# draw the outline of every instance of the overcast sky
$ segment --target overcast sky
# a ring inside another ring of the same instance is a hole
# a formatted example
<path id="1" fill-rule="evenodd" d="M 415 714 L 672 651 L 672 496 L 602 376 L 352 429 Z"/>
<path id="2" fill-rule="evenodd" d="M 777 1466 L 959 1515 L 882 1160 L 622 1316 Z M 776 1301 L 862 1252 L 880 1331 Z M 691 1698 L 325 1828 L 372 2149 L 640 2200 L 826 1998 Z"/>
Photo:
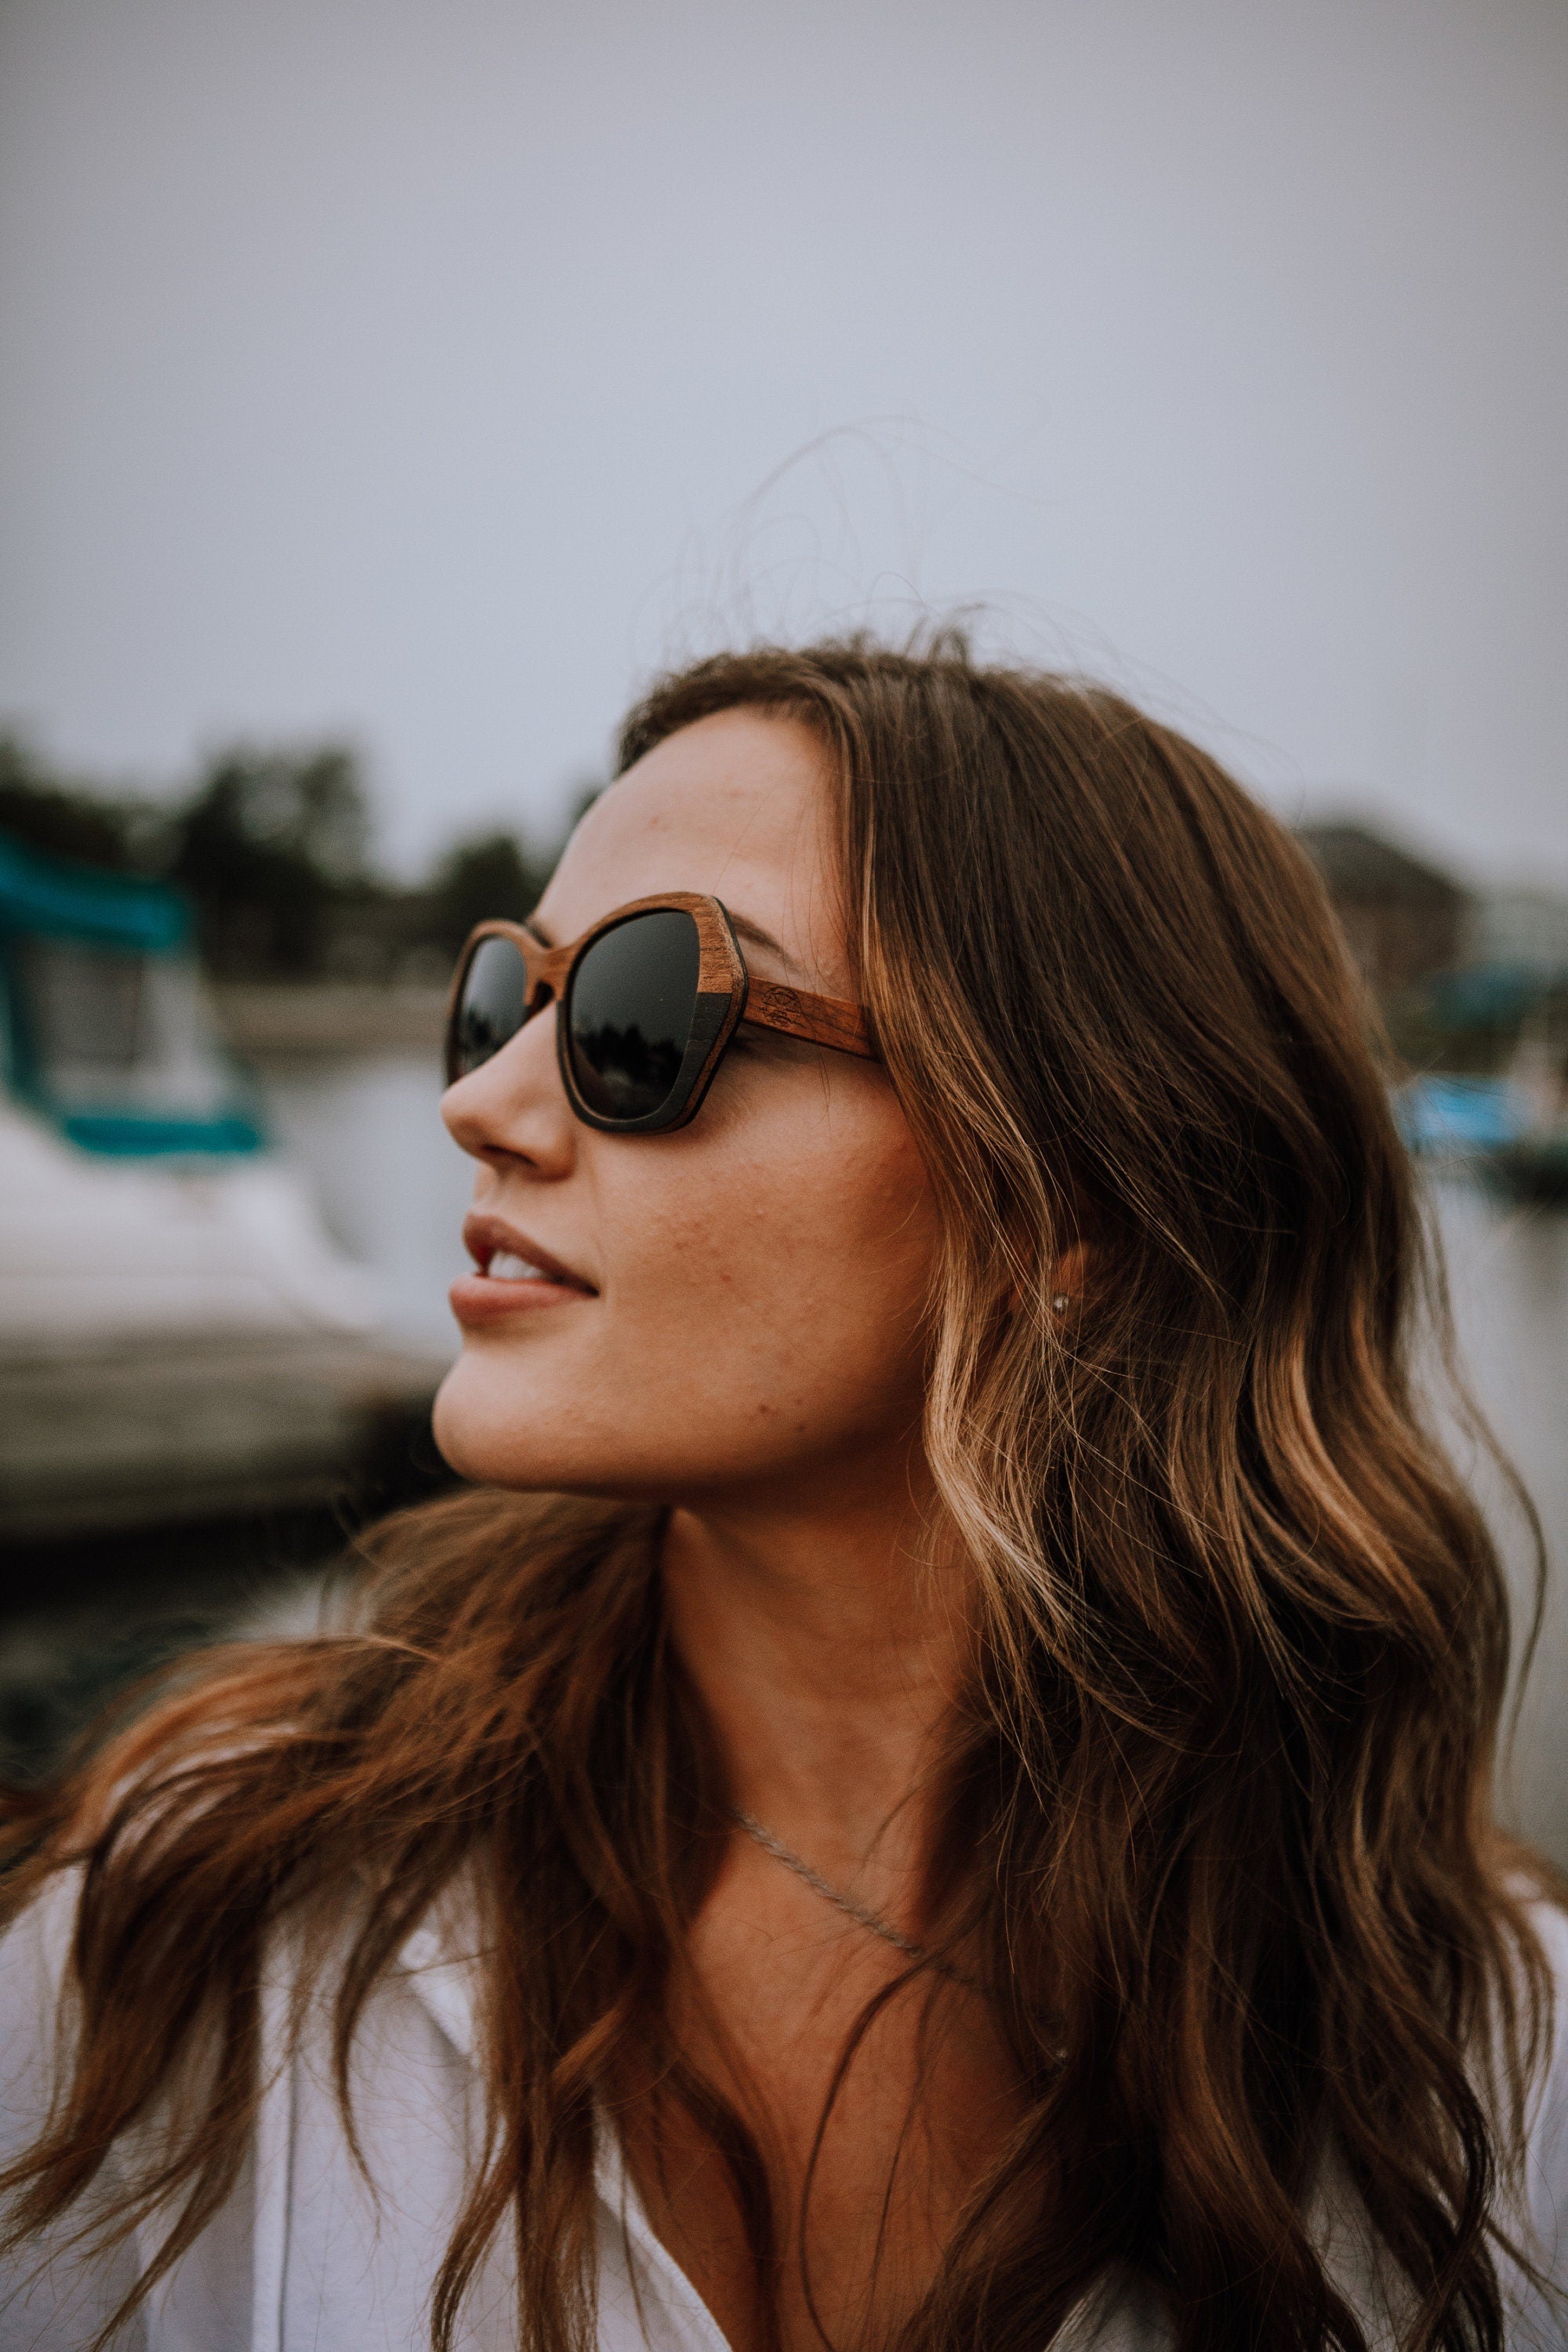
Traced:
<path id="1" fill-rule="evenodd" d="M 385 853 L 409 866 L 454 831 L 501 818 L 549 827 L 651 667 L 727 638 L 975 603 L 994 642 L 1110 677 L 1202 736 L 1282 808 L 1356 801 L 1481 873 L 1568 884 L 1568 6 L 1556 0 L 0 0 L 0 710 L 62 761 L 157 782 L 226 737 L 353 737 L 379 791 Z"/>

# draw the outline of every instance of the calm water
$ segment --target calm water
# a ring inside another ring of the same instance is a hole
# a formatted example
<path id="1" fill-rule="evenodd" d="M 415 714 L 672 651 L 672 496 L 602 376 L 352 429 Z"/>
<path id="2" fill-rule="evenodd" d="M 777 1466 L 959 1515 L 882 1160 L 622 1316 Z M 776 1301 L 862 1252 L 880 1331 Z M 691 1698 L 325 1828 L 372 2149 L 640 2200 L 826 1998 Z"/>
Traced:
<path id="1" fill-rule="evenodd" d="M 276 1131 L 312 1175 L 330 1223 L 344 1244 L 382 1274 L 393 1326 L 408 1339 L 442 1345 L 454 1339 L 443 1293 L 466 1261 L 458 1235 L 469 1189 L 468 1164 L 439 1127 L 436 1073 L 423 1058 L 387 1056 L 277 1074 L 268 1085 Z M 1443 1181 L 1432 1188 L 1449 1271 L 1464 1370 L 1498 1437 L 1523 1476 L 1546 1528 L 1554 1570 L 1568 1570 L 1568 1216 L 1508 1209 L 1461 1182 Z M 1553 1576 L 1538 1656 L 1528 1692 L 1514 1778 L 1514 1803 L 1521 1823 L 1568 1864 L 1568 1607 Z M 1521 1595 L 1527 1591 L 1526 1547 L 1497 1479 L 1471 1445 L 1457 1448 L 1494 1517 Z"/>

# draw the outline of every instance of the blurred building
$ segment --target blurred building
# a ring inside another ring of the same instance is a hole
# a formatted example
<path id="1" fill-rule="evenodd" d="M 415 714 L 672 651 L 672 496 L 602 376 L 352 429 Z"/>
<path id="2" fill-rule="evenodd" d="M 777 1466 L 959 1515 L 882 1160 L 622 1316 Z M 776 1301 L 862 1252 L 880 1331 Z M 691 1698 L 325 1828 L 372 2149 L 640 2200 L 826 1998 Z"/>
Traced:
<path id="1" fill-rule="evenodd" d="M 1384 999 L 1402 993 L 1465 961 L 1468 952 L 1472 895 L 1450 876 L 1363 825 L 1350 821 L 1303 824 L 1297 835 L 1321 870 L 1355 958 L 1376 993 Z"/>
<path id="2" fill-rule="evenodd" d="M 1478 964 L 1511 966 L 1548 982 L 1568 973 L 1568 900 L 1542 891 L 1516 888 L 1484 891 L 1475 901 L 1469 926 L 1469 959 Z"/>

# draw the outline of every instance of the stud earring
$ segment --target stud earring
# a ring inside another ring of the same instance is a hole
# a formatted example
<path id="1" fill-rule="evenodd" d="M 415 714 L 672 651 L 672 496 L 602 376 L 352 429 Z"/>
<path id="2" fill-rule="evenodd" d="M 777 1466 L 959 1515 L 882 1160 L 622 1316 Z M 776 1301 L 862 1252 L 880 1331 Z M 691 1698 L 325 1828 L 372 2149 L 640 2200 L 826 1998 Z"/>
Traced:
<path id="1" fill-rule="evenodd" d="M 1058 1314 L 1065 1313 L 1072 1302 L 1070 1294 L 1061 1293 L 1053 1297 L 1050 1303 L 1053 1310 Z"/>

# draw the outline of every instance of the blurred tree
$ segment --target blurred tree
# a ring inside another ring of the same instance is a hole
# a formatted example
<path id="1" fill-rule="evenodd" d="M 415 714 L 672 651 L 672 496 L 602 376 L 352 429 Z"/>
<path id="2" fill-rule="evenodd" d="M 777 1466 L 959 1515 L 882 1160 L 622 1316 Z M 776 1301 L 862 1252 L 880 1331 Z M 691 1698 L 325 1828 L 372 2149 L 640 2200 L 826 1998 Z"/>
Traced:
<path id="1" fill-rule="evenodd" d="M 441 975 L 476 922 L 494 915 L 524 919 L 542 896 L 558 849 L 537 852 L 515 834 L 501 829 L 457 840 L 421 887 L 399 889 L 371 870 L 368 799 L 353 753 L 339 744 L 289 751 L 238 745 L 219 753 L 183 800 L 120 798 L 56 777 L 17 738 L 0 736 L 0 828 L 47 853 L 100 866 L 157 873 L 183 888 L 195 906 L 199 950 L 208 971 L 224 981 L 334 979 L 368 984 Z M 581 779 L 569 803 L 573 823 L 596 796 L 599 786 Z"/>
<path id="2" fill-rule="evenodd" d="M 16 736 L 0 736 L 0 829 L 44 854 L 121 870 L 138 862 L 132 852 L 136 827 L 134 812 L 125 803 L 70 783 L 49 772 L 33 751 Z"/>
<path id="3" fill-rule="evenodd" d="M 209 970 L 223 977 L 307 977 L 320 971 L 326 958 L 335 908 L 370 889 L 366 870 L 370 822 L 355 758 L 343 747 L 329 746 L 300 754 L 236 749 L 220 755 L 175 821 L 175 845 L 167 872 L 195 901 L 203 959 Z"/>
<path id="4" fill-rule="evenodd" d="M 549 866 L 536 863 L 515 835 L 500 831 L 456 843 L 437 866 L 428 891 L 429 935 L 446 952 L 455 955 L 470 930 L 479 921 L 497 917 L 521 922 L 533 909 L 548 878 Z"/>

